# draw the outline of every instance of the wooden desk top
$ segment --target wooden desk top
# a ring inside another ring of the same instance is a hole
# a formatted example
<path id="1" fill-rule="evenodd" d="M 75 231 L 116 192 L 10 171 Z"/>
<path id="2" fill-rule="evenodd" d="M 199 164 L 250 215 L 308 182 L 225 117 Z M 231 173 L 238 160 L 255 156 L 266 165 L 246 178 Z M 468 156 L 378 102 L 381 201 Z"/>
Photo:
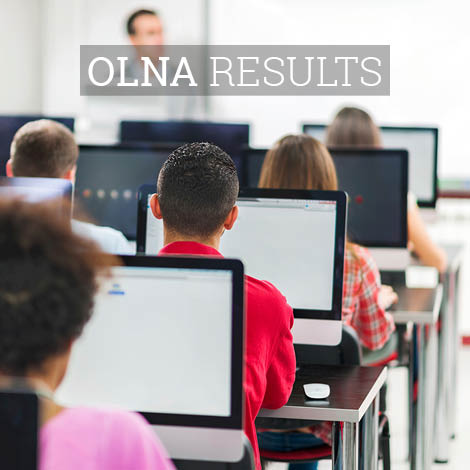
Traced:
<path id="1" fill-rule="evenodd" d="M 306 366 L 298 371 L 292 393 L 287 404 L 279 410 L 262 409 L 258 416 L 262 417 L 311 420 L 359 422 L 379 392 L 386 379 L 387 373 L 387 367 L 335 366 Z M 310 400 L 304 394 L 303 385 L 307 383 L 327 383 L 330 387 L 330 395 L 326 401 Z"/>

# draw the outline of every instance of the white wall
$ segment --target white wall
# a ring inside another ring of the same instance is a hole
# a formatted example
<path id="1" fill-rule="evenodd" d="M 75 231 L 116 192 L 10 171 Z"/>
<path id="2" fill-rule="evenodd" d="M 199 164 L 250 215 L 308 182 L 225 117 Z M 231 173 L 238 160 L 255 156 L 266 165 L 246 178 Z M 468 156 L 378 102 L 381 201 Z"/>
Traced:
<path id="1" fill-rule="evenodd" d="M 396 0 L 387 2 L 374 0 L 330 0 L 326 1 L 296 0 L 211 0 L 210 39 L 213 44 L 391 44 L 391 97 L 298 97 L 250 97 L 240 98 L 214 97 L 210 104 L 214 118 L 248 120 L 253 123 L 253 145 L 266 146 L 285 133 L 298 132 L 302 121 L 328 122 L 343 104 L 355 104 L 367 108 L 380 124 L 423 124 L 438 125 L 441 129 L 440 175 L 470 175 L 470 147 L 465 144 L 464 137 L 467 133 L 467 108 L 470 103 L 470 95 L 468 91 L 470 30 L 463 0 Z"/>
<path id="2" fill-rule="evenodd" d="M 379 123 L 422 124 L 438 124 L 441 130 L 440 175 L 470 176 L 470 151 L 465 143 L 470 63 L 467 59 L 470 36 L 464 2 L 460 0 L 396 0 L 389 2 L 370 0 L 236 0 L 210 0 L 210 34 L 212 44 L 391 44 L 391 97 L 363 97 L 343 99 L 339 97 L 257 97 L 253 98 L 215 97 L 211 101 L 212 119 L 249 121 L 253 122 L 252 143 L 260 146 L 269 145 L 282 134 L 299 131 L 301 121 L 329 121 L 339 107 L 347 103 L 367 107 Z M 124 23 L 127 13 L 137 7 L 155 7 L 163 15 L 168 43 L 201 43 L 204 37 L 203 0 L 2 0 L 0 8 L 0 38 L 3 72 L 0 76 L 0 112 L 40 112 L 56 114 L 90 115 L 89 102 L 79 96 L 79 45 L 95 43 L 121 43 L 125 42 Z M 146 112 L 144 100 L 129 104 L 127 113 L 133 116 Z M 116 114 L 116 108 L 104 100 L 103 116 L 111 120 Z"/>
<path id="3" fill-rule="evenodd" d="M 41 31 L 39 18 L 40 6 L 40 0 L 1 0 L 0 9 L 0 33 L 1 61 L 0 86 L 0 113 L 35 113 L 40 112 L 42 99 L 41 94 L 42 81 L 41 66 Z"/>
<path id="4" fill-rule="evenodd" d="M 49 114 L 74 115 L 80 117 L 76 127 L 80 141 L 108 142 L 116 139 L 118 121 L 123 118 L 165 119 L 160 113 L 158 98 L 150 97 L 81 97 L 79 93 L 79 48 L 81 44 L 129 44 L 126 32 L 126 21 L 129 14 L 138 8 L 148 8 L 157 10 L 162 17 L 166 42 L 174 44 L 197 44 L 202 42 L 205 33 L 203 9 L 204 0 L 99 0 L 41 0 L 44 6 L 43 13 L 44 41 L 43 68 L 44 85 L 43 90 L 43 110 Z"/>

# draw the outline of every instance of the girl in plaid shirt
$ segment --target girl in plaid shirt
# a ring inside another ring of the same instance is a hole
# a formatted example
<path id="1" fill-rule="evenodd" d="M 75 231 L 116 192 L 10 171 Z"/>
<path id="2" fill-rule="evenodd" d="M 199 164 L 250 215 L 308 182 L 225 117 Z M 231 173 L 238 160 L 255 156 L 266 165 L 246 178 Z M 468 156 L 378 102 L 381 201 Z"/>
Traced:
<path id="1" fill-rule="evenodd" d="M 331 147 L 359 147 L 382 148 L 383 146 L 380 130 L 368 113 L 361 109 L 353 107 L 345 107 L 339 111 L 328 128 L 326 138 L 326 146 Z M 447 264 L 447 255 L 430 237 L 418 207 L 415 195 L 408 193 L 408 229 L 409 249 L 414 252 L 422 264 L 434 267 L 441 272 L 445 271 Z"/>
<path id="2" fill-rule="evenodd" d="M 381 285 L 379 270 L 369 251 L 364 247 L 348 242 L 345 252 L 343 291 L 343 321 L 355 329 L 362 345 L 366 351 L 382 349 L 390 339 L 395 327 L 392 316 L 384 310 L 398 299 L 390 287 Z M 273 148 L 268 151 L 262 168 L 259 184 L 261 188 L 327 190 L 337 190 L 337 178 L 334 163 L 326 147 L 314 138 L 306 135 L 288 135 L 277 142 Z M 315 426 L 285 432 L 269 431 L 258 433 L 259 446 L 263 449 L 275 451 L 290 451 L 310 448 L 331 443 L 331 423 L 326 422 Z M 289 470 L 313 470 L 318 467 L 316 463 L 308 463 L 290 464 Z"/>

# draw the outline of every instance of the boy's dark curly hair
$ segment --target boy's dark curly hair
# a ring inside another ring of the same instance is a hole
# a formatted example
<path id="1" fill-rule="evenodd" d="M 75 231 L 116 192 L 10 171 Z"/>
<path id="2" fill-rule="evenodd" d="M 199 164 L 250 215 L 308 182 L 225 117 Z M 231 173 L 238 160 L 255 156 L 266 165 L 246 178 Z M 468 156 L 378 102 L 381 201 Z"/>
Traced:
<path id="1" fill-rule="evenodd" d="M 216 145 L 205 142 L 196 142 L 183 145 L 172 152 L 160 171 L 157 183 L 157 191 L 163 218 L 168 229 L 189 236 L 211 236 L 223 225 L 225 219 L 236 202 L 239 189 L 239 184 L 236 167 L 230 156 Z"/>
<path id="2" fill-rule="evenodd" d="M 45 360 L 66 350 L 73 340 L 79 336 L 90 317 L 95 292 L 97 288 L 96 274 L 110 264 L 111 258 L 101 252 L 94 243 L 73 234 L 69 221 L 63 217 L 63 210 L 54 203 L 33 204 L 15 200 L 0 200 L 0 372 L 7 375 L 22 375 L 31 371 L 39 371 Z"/>

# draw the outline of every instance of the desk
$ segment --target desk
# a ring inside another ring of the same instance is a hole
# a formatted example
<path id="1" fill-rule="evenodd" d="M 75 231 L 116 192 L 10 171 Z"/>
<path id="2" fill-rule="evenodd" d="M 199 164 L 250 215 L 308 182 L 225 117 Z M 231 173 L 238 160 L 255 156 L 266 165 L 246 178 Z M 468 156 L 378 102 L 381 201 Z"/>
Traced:
<path id="1" fill-rule="evenodd" d="M 262 409 L 258 416 L 264 418 L 278 418 L 333 422 L 333 433 L 332 454 L 334 469 L 340 470 L 339 452 L 341 452 L 344 470 L 357 470 L 359 465 L 359 422 L 364 419 L 365 430 L 364 449 L 364 470 L 376 470 L 378 462 L 378 428 L 379 392 L 386 380 L 387 372 L 386 367 L 334 366 L 305 366 L 298 371 L 292 393 L 286 405 L 278 410 L 272 410 Z M 331 391 L 328 401 L 322 402 L 306 399 L 303 390 L 303 384 L 314 382 L 329 383 Z M 344 423 L 342 431 L 340 433 L 340 423 Z"/>
<path id="2" fill-rule="evenodd" d="M 390 309 L 397 324 L 405 324 L 410 322 L 415 324 L 418 347 L 418 390 L 415 410 L 413 402 L 413 394 L 414 360 L 410 358 L 409 374 L 410 422 L 410 464 L 412 470 L 426 470 L 430 468 L 433 454 L 433 439 L 436 396 L 438 352 L 437 343 L 437 323 L 442 303 L 443 288 L 440 283 L 435 289 L 427 288 L 408 288 L 404 285 L 394 286 L 400 301 Z"/>

